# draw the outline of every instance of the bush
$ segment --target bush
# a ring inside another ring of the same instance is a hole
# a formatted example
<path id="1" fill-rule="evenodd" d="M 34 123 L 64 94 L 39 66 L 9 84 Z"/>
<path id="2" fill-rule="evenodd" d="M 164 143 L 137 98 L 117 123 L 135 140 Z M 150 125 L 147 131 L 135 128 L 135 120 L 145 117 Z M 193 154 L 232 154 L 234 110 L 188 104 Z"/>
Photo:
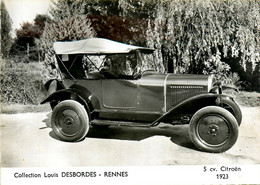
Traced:
<path id="1" fill-rule="evenodd" d="M 34 63 L 16 63 L 11 60 L 7 60 L 1 59 L 0 65 L 1 69 L 0 74 L 0 102 L 5 103 L 33 104 L 39 104 L 44 98 L 46 93 L 43 84 L 42 80 L 43 80 L 44 69 L 42 64 L 33 62 Z"/>
<path id="2" fill-rule="evenodd" d="M 222 80 L 223 84 L 228 86 L 235 87 L 239 89 L 241 89 L 241 85 L 242 81 L 240 81 L 240 77 L 239 77 L 238 73 L 234 72 L 235 73 L 229 73 L 226 77 L 226 78 Z"/>

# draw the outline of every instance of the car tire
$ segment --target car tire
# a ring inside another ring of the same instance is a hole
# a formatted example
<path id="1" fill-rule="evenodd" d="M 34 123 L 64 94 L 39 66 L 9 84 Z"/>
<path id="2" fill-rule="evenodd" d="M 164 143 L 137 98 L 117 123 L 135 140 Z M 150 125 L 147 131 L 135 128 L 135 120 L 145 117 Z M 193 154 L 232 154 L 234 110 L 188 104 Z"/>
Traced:
<path id="1" fill-rule="evenodd" d="M 89 126 L 89 118 L 88 114 L 83 105 L 73 100 L 67 100 L 60 102 L 54 109 L 51 118 L 51 124 L 53 131 L 61 140 L 70 142 L 75 141 L 79 141 L 86 137 L 87 132 L 88 134 Z"/>
<path id="2" fill-rule="evenodd" d="M 50 106 L 53 111 L 54 109 L 58 103 L 57 101 L 52 101 L 51 103 L 50 101 Z"/>
<path id="3" fill-rule="evenodd" d="M 231 100 L 230 100 L 223 98 L 222 101 L 222 107 L 232 113 L 235 118 L 236 118 L 238 125 L 239 126 L 241 125 L 242 119 L 242 114 L 241 110 L 237 104 L 237 103 Z"/>
<path id="4" fill-rule="evenodd" d="M 197 111 L 193 116 L 190 122 L 189 129 L 189 134 L 192 141 L 196 147 L 205 152 L 218 153 L 226 151 L 232 147 L 235 143 L 238 137 L 238 125 L 237 121 L 233 115 L 228 111 L 223 108 L 215 106 L 208 106 Z"/>

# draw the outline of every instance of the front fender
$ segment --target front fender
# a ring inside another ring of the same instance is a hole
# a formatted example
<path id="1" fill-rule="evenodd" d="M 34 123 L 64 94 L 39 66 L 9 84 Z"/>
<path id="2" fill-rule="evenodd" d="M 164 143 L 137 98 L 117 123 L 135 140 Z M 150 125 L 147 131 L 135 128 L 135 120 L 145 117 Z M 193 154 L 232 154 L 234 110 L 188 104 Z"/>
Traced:
<path id="1" fill-rule="evenodd" d="M 53 101 L 57 101 L 69 98 L 71 95 L 71 94 L 75 93 L 70 89 L 61 89 L 49 94 L 47 98 L 40 103 L 41 104 L 42 104 Z"/>
<path id="2" fill-rule="evenodd" d="M 92 112 L 94 110 L 93 103 L 97 106 L 97 104 L 99 103 L 95 102 L 95 98 L 92 96 L 87 96 L 82 93 L 79 91 L 75 89 L 61 89 L 51 94 L 44 100 L 40 103 L 43 104 L 48 102 L 59 101 L 67 100 L 69 99 L 77 101 L 81 103 L 87 108 L 89 112 Z"/>
<path id="3" fill-rule="evenodd" d="M 179 115 L 192 115 L 200 109 L 207 106 L 213 106 L 211 105 L 220 106 L 222 105 L 222 101 L 225 99 L 229 101 L 234 101 L 232 97 L 227 95 L 219 94 L 213 94 L 209 93 L 207 94 L 203 94 L 192 97 L 175 106 L 152 123 L 153 126 L 153 124 L 155 125 L 160 122 L 166 122 L 171 119 L 172 119 L 172 117 Z"/>
<path id="4" fill-rule="evenodd" d="M 55 92 L 55 91 L 60 90 L 65 88 L 63 84 L 61 83 L 62 82 L 56 79 L 51 79 L 47 81 L 44 85 L 45 89 L 47 90 L 47 94 L 48 96 Z"/>

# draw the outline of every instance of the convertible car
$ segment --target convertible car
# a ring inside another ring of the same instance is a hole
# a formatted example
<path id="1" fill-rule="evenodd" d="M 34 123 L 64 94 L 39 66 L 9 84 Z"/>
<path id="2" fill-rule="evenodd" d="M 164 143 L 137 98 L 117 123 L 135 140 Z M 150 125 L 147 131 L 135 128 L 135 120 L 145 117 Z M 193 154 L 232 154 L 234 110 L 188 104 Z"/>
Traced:
<path id="1" fill-rule="evenodd" d="M 152 54 L 155 51 L 152 49 L 125 44 L 101 38 L 93 38 L 84 40 L 65 42 L 55 42 L 54 46 L 57 64 L 56 68 L 59 72 L 61 78 L 49 80 L 45 85 L 48 92 L 48 96 L 42 103 L 49 102 L 53 110 L 51 120 L 51 126 L 54 132 L 61 140 L 73 142 L 83 140 L 88 133 L 90 126 L 104 128 L 114 125 L 121 126 L 152 127 L 156 126 L 161 123 L 174 124 L 189 124 L 189 132 L 191 140 L 197 148 L 203 151 L 216 153 L 225 151 L 231 148 L 236 142 L 238 135 L 238 129 L 242 119 L 241 111 L 239 107 L 232 97 L 222 94 L 223 87 L 220 82 L 216 82 L 213 76 L 163 73 L 158 72 L 157 66 Z"/>

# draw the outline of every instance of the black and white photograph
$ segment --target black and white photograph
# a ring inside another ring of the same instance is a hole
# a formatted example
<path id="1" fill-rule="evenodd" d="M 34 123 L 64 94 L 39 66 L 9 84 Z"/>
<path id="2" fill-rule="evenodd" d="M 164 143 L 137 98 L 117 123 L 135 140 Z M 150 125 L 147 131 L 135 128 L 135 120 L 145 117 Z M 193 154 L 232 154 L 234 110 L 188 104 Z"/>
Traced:
<path id="1" fill-rule="evenodd" d="M 132 184 L 260 184 L 260 0 L 69 0 L 1 0 L 0 107 L 0 185 L 23 184 Z"/>

